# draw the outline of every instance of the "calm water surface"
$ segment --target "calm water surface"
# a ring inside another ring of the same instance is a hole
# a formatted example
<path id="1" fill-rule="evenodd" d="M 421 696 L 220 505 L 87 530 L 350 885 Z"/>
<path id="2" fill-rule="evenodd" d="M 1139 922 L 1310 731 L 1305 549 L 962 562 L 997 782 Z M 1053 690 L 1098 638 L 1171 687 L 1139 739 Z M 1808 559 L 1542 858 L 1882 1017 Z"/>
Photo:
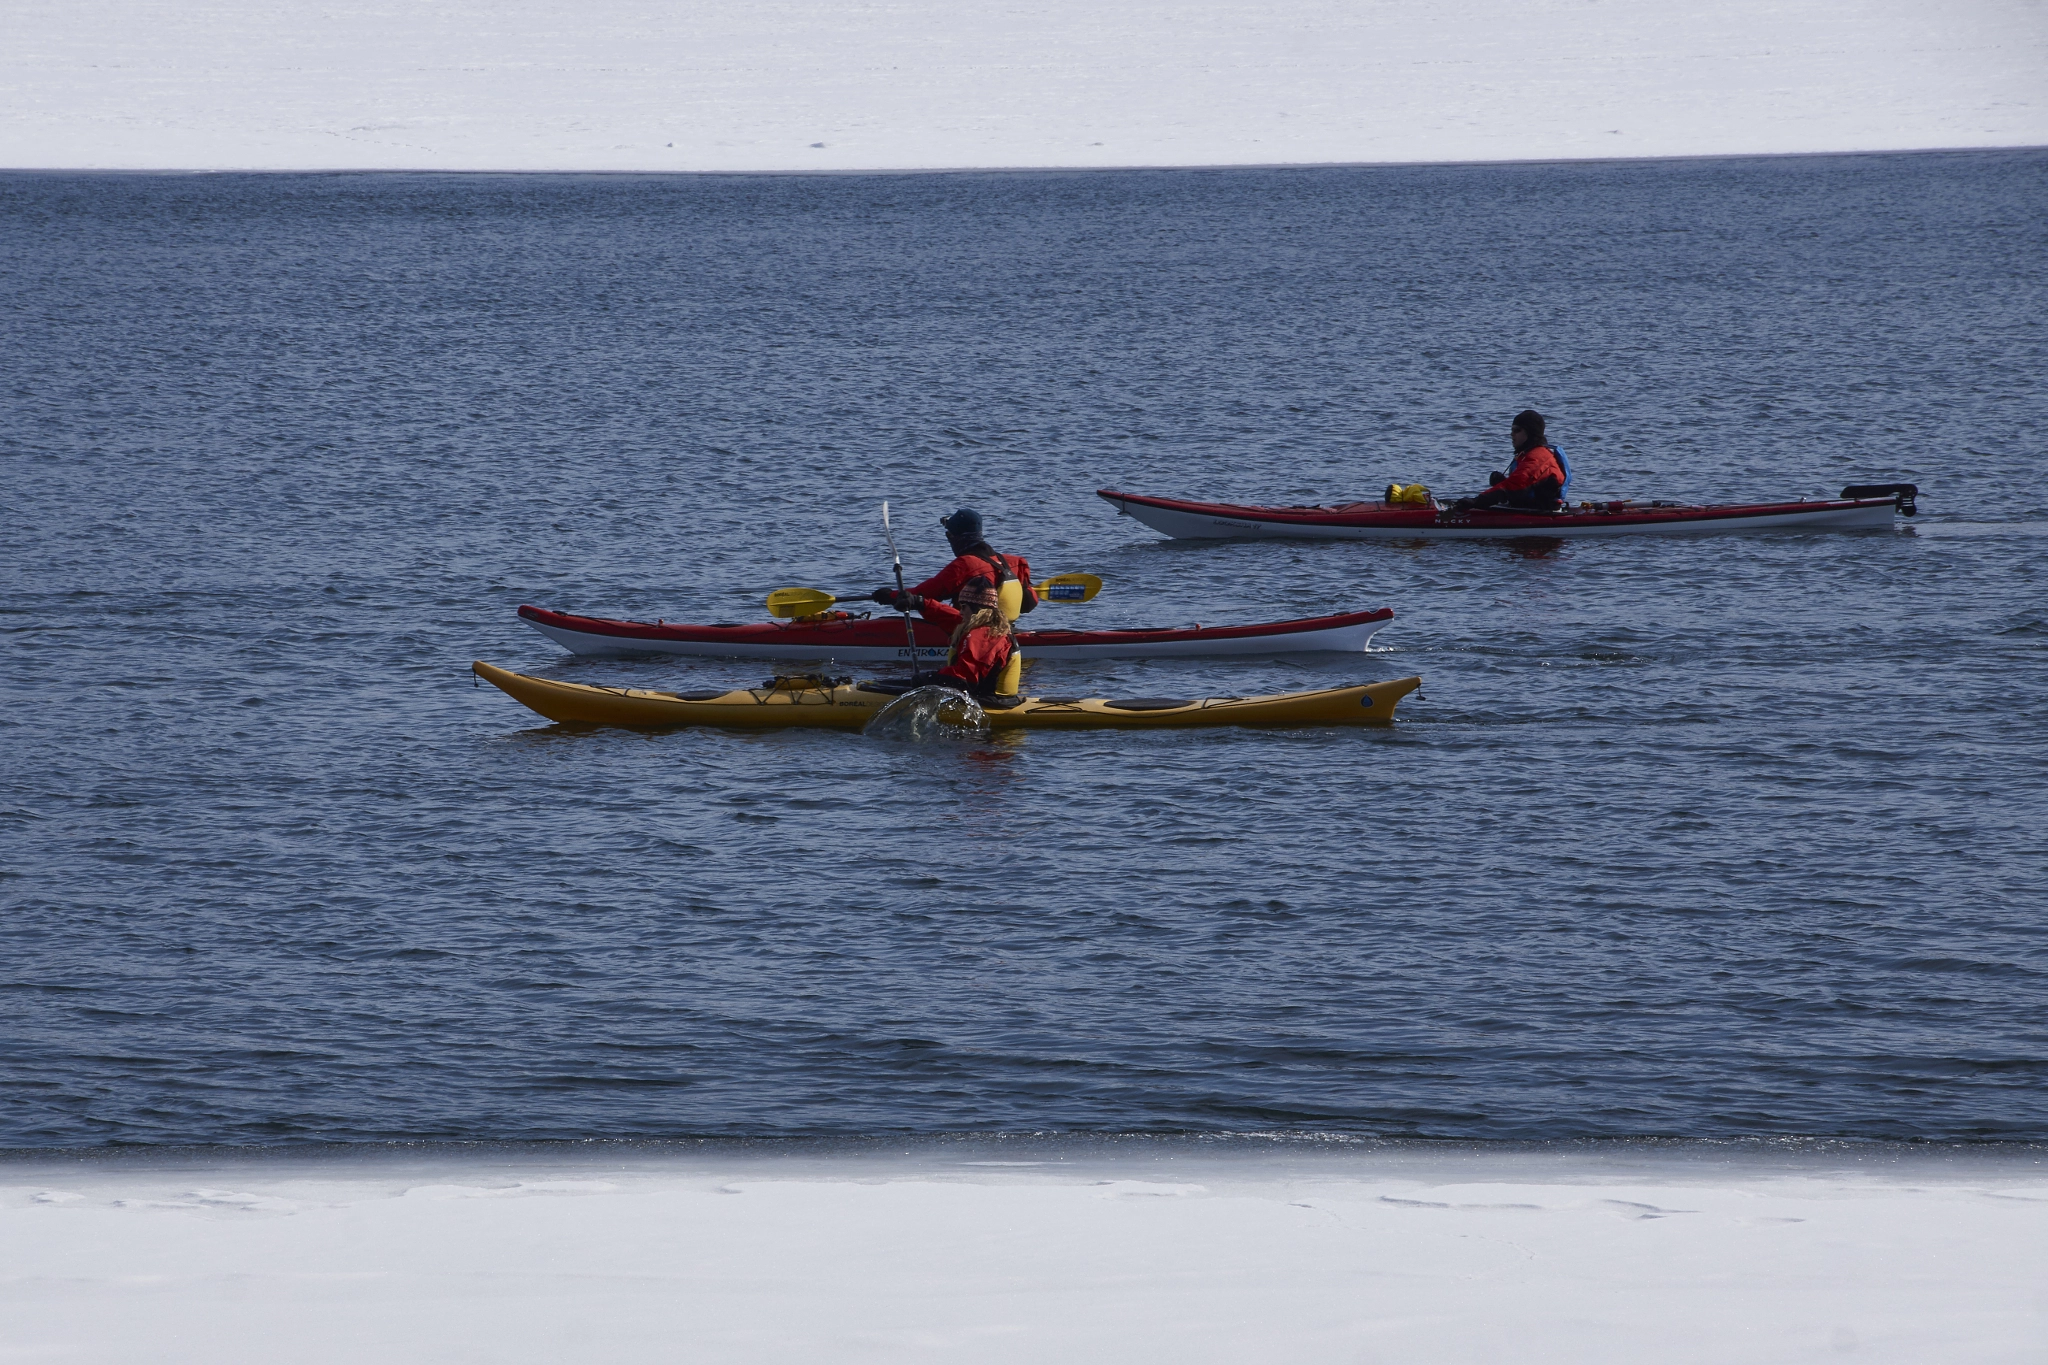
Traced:
<path id="1" fill-rule="evenodd" d="M 1570 166 L 866 177 L 0 176 L 0 631 L 1 1145 L 1063 1131 L 1325 1132 L 1519 1140 L 1608 1136 L 2048 1139 L 2048 497 L 2048 153 Z M 769 588 L 884 583 L 879 501 L 900 510 L 913 574 L 939 567 L 938 514 L 967 502 L 1042 572 L 1093 570 L 1110 586 L 1063 623 L 1222 624 L 1386 604 L 1401 613 L 1371 656 L 1033 666 L 1033 690 L 1195 696 L 1424 675 L 1393 730 L 1058 735 L 915 746 L 839 734 L 636 733 L 552 727 L 466 676 L 473 657 L 574 679 L 678 688 L 759 681 L 756 662 L 574 661 L 514 619 L 518 603 L 651 620 L 756 620 Z M 1585 495 L 1773 499 L 1897 477 L 1921 485 L 1923 515 L 1900 532 L 1511 546 L 1166 543 L 1092 496 L 1098 486 L 1216 498 L 1330 500 L 1416 479 L 1455 493 L 1503 462 L 1508 415 L 1529 404 L 1552 415 Z"/>

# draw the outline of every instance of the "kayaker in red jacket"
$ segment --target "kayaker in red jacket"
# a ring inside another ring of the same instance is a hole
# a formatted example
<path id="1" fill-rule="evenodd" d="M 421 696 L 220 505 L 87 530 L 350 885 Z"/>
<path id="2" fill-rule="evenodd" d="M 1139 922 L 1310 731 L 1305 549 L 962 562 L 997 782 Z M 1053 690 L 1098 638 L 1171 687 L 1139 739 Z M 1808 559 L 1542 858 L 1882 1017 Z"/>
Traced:
<path id="1" fill-rule="evenodd" d="M 908 593 L 904 608 L 919 611 L 924 619 L 952 630 L 948 662 L 930 680 L 937 685 L 954 687 L 979 697 L 994 696 L 1016 647 L 1012 627 L 999 608 L 997 590 L 986 575 L 973 577 L 956 591 L 957 607 L 941 600 Z"/>
<path id="2" fill-rule="evenodd" d="M 989 577 L 999 594 L 1006 579 L 1018 582 L 1021 593 L 1017 613 L 1033 611 L 1040 600 L 1031 581 L 1029 563 L 1021 556 L 998 553 L 986 542 L 981 515 L 972 509 L 963 508 L 940 520 L 955 558 L 936 574 L 907 591 L 925 599 L 953 601 L 963 585 L 976 576 Z M 873 600 L 884 605 L 896 606 L 896 589 L 882 588 L 873 593 Z"/>
<path id="3" fill-rule="evenodd" d="M 1510 436 L 1516 456 L 1506 473 L 1494 472 L 1488 490 L 1474 497 L 1459 500 L 1452 505 L 1454 512 L 1498 506 L 1519 510 L 1554 511 L 1560 504 L 1566 477 L 1555 451 L 1546 443 L 1545 418 L 1533 409 L 1521 411 L 1513 420 Z"/>

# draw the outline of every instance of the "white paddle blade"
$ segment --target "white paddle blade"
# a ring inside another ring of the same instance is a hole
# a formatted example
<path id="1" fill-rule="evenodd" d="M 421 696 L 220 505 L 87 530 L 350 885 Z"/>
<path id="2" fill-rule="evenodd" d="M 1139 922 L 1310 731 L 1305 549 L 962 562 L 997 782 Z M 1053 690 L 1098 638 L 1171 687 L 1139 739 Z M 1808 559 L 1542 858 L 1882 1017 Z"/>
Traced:
<path id="1" fill-rule="evenodd" d="M 890 522 L 888 502 L 884 500 L 881 506 L 883 523 L 892 558 L 892 563 L 895 568 L 900 571 L 901 565 L 900 555 L 893 537 L 893 532 Z"/>

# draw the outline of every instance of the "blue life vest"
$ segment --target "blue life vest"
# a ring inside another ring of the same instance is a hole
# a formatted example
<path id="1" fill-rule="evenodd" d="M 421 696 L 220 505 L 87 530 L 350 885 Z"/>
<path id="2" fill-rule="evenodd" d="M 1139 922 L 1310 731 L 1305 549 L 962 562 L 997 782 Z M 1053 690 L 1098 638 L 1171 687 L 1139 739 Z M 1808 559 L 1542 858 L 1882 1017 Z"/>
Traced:
<path id="1" fill-rule="evenodd" d="M 1561 447 L 1553 441 L 1547 441 L 1550 450 L 1556 458 L 1563 473 L 1563 484 L 1559 491 L 1560 501 L 1566 500 L 1572 477 L 1572 472 L 1570 463 Z"/>

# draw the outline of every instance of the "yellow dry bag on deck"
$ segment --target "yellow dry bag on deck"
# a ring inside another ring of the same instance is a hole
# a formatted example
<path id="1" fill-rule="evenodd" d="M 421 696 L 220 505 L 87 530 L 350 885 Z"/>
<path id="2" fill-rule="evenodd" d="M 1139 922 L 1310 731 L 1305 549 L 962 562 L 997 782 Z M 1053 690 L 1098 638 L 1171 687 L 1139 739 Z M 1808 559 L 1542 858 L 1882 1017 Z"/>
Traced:
<path id="1" fill-rule="evenodd" d="M 1408 485 L 1390 484 L 1387 489 L 1385 499 L 1388 504 L 1427 504 L 1430 500 L 1430 491 L 1426 486 L 1419 484 Z"/>

